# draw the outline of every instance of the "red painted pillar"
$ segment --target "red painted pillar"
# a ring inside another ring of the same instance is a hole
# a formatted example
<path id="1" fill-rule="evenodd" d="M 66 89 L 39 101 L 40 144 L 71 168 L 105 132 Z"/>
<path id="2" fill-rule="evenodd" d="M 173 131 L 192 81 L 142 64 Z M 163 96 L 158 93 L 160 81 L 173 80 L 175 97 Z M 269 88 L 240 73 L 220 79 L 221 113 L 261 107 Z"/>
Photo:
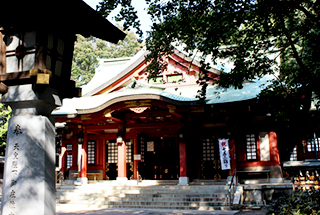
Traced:
<path id="1" fill-rule="evenodd" d="M 179 154 L 180 166 L 180 170 L 179 185 L 188 185 L 189 181 L 188 177 L 187 176 L 187 157 L 186 142 L 182 140 L 179 140 Z"/>
<path id="2" fill-rule="evenodd" d="M 66 158 L 67 156 L 65 143 L 63 141 L 61 149 L 61 169 L 59 170 L 63 171 L 66 171 Z"/>
<path id="3" fill-rule="evenodd" d="M 279 152 L 277 144 L 277 134 L 274 132 L 272 130 L 269 134 L 270 153 L 270 159 L 271 161 L 280 162 L 280 159 Z"/>
<path id="4" fill-rule="evenodd" d="M 105 138 L 101 138 L 102 146 L 102 157 L 103 161 L 102 159 L 103 171 L 103 179 L 105 180 L 107 179 L 106 172 L 107 165 L 106 164 L 107 159 L 106 144 L 106 140 Z"/>
<path id="5" fill-rule="evenodd" d="M 231 175 L 231 177 L 236 169 L 236 163 L 237 165 L 236 156 L 235 141 L 234 139 L 231 139 L 229 142 L 230 157 L 231 163 L 231 171 L 229 172 Z"/>
<path id="6" fill-rule="evenodd" d="M 74 135 L 71 140 L 72 142 L 72 164 L 70 168 L 70 169 L 74 170 L 78 170 L 79 166 L 78 168 L 78 153 L 79 155 L 78 150 L 78 140 L 76 135 Z M 74 130 L 74 134 L 75 133 L 78 131 Z"/>
<path id="7" fill-rule="evenodd" d="M 138 160 L 134 160 L 133 163 L 133 179 L 138 179 Z M 137 155 L 138 153 L 138 139 L 136 135 L 135 134 L 134 141 L 134 155 Z"/>
<path id="8" fill-rule="evenodd" d="M 117 140 L 118 146 L 118 175 L 117 180 L 127 180 L 127 176 L 126 161 L 126 144 L 124 140 L 121 141 Z"/>
<path id="9" fill-rule="evenodd" d="M 84 132 L 82 148 L 81 155 L 81 163 L 80 176 L 80 180 L 82 184 L 86 184 L 88 183 L 87 174 L 87 134 L 88 133 Z"/>

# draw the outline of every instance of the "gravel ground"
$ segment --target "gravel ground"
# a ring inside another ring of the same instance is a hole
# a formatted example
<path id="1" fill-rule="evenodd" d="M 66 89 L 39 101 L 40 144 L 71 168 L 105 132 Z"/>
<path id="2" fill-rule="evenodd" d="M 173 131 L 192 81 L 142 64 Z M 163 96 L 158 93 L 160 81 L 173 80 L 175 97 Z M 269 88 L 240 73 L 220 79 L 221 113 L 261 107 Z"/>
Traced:
<path id="1" fill-rule="evenodd" d="M 179 210 L 167 210 L 145 209 L 127 209 L 105 208 L 86 208 L 79 206 L 62 205 L 64 206 L 57 206 L 57 211 L 56 215 L 213 215 L 211 214 L 220 215 L 265 215 L 267 211 L 267 208 L 247 209 L 236 210 L 228 211 L 201 211 Z"/>
<path id="2" fill-rule="evenodd" d="M 268 209 L 265 207 L 263 207 L 259 209 L 242 209 L 237 213 L 235 214 L 238 215 L 265 215 L 267 213 Z"/>

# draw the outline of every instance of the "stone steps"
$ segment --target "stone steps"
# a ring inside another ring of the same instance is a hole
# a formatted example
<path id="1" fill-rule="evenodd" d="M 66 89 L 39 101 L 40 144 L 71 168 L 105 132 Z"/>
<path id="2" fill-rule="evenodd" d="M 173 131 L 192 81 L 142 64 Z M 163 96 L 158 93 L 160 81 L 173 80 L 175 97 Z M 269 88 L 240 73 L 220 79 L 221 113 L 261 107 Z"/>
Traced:
<path id="1" fill-rule="evenodd" d="M 122 198 L 120 197 L 108 197 L 104 199 L 107 201 L 140 201 L 144 202 L 149 201 L 153 202 L 158 201 L 162 201 L 167 202 L 165 201 L 182 202 L 225 202 L 225 198 L 210 198 L 206 197 L 192 198 L 187 197 L 175 198 L 169 198 L 171 197 L 163 198 L 143 197 L 139 198 L 137 197 L 133 198 L 127 197 Z"/>
<path id="2" fill-rule="evenodd" d="M 224 210 L 230 210 L 230 208 L 229 206 L 223 207 L 225 206 L 216 206 L 212 207 L 200 206 L 202 207 L 194 206 L 158 206 L 152 205 L 146 206 L 148 205 L 139 206 L 129 205 L 131 206 L 115 205 L 109 205 L 108 208 L 127 208 L 144 209 L 162 209 L 187 210 L 196 210 L 207 211 Z"/>
<path id="3" fill-rule="evenodd" d="M 109 182 L 105 182 L 101 183 L 91 184 L 80 186 L 67 185 L 62 186 L 57 185 L 56 200 L 58 204 L 88 205 L 94 205 L 98 207 L 121 208 L 132 208 L 167 209 L 196 210 L 226 210 L 230 209 L 226 196 L 228 187 L 224 185 L 192 185 L 188 186 L 168 185 L 146 186 L 113 184 Z"/>

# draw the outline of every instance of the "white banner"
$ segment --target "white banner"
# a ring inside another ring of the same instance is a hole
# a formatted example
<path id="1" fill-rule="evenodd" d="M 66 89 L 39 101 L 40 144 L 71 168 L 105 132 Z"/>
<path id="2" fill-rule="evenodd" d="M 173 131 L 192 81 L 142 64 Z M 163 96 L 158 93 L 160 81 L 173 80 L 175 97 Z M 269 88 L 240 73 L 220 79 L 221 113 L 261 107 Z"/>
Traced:
<path id="1" fill-rule="evenodd" d="M 229 148 L 228 139 L 220 139 L 218 140 L 219 142 L 220 160 L 221 162 L 221 169 L 224 170 L 230 169 L 230 157 Z"/>

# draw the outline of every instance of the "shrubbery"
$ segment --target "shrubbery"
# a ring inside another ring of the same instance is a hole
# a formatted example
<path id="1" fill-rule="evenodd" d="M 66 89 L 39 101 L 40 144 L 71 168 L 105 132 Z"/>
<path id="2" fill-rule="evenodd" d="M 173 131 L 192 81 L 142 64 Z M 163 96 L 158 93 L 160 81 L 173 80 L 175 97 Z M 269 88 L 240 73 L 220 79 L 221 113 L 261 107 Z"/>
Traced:
<path id="1" fill-rule="evenodd" d="M 320 213 L 320 190 L 316 190 L 313 189 L 305 191 L 300 190 L 295 192 L 294 195 L 290 196 L 283 196 L 279 198 L 273 203 L 271 205 L 267 213 L 267 215 L 319 215 Z"/>

